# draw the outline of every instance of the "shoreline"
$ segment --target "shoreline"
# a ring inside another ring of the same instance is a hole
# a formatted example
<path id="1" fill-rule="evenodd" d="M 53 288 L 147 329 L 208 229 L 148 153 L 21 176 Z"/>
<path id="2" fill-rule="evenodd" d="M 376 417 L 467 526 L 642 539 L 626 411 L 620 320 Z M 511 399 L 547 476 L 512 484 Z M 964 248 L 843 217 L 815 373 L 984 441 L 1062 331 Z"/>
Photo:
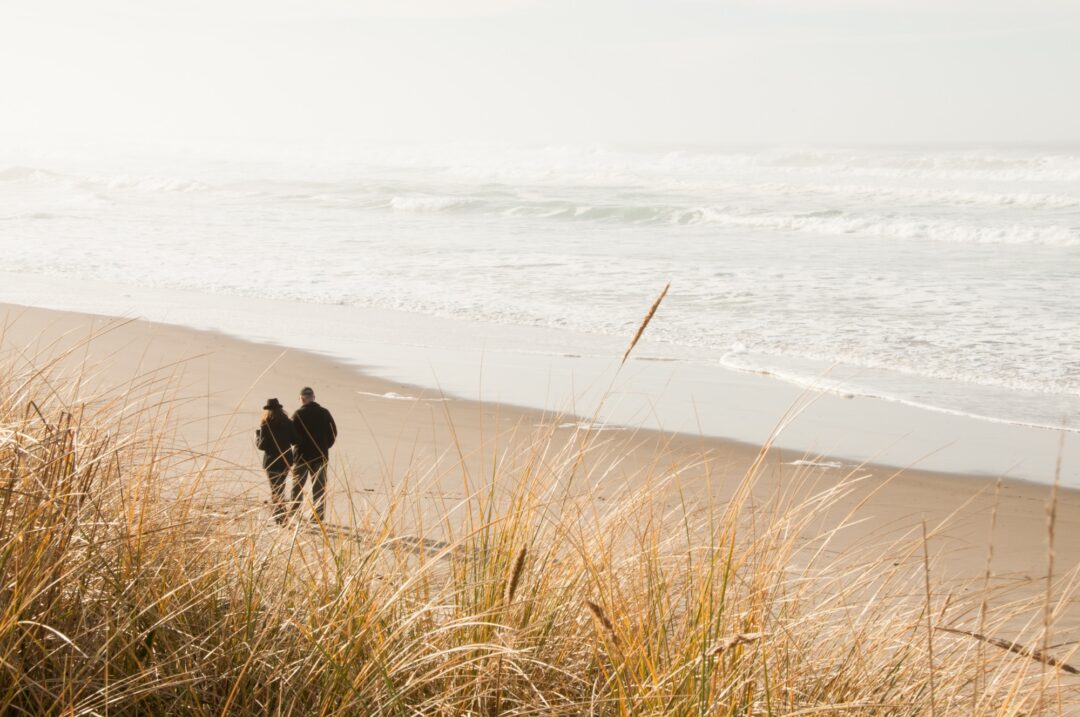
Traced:
<path id="1" fill-rule="evenodd" d="M 213 445 L 228 460 L 228 481 L 215 481 L 214 492 L 224 498 L 261 502 L 268 491 L 251 438 L 264 399 L 276 395 L 291 409 L 300 385 L 315 385 L 317 398 L 332 411 L 343 434 L 331 458 L 331 511 L 340 515 L 355 508 L 357 496 L 367 508 L 376 507 L 383 490 L 420 475 L 428 477 L 430 492 L 416 496 L 434 509 L 462 496 L 461 466 L 483 473 L 494 451 L 546 430 L 558 440 L 573 440 L 578 420 L 510 405 L 450 398 L 366 374 L 352 366 L 315 354 L 245 341 L 222 334 L 136 320 L 121 322 L 108 317 L 4 305 L 4 353 L 15 347 L 40 347 L 54 341 L 73 346 L 107 326 L 112 330 L 94 339 L 88 352 L 98 385 L 122 385 L 139 372 L 167 371 L 177 385 L 178 441 L 197 450 Z M 1046 553 L 1048 487 L 1019 480 L 1003 479 L 1000 498 L 995 500 L 993 483 L 978 475 L 957 475 L 868 464 L 855 471 L 818 465 L 792 465 L 806 456 L 777 447 L 768 452 L 757 488 L 765 495 L 786 489 L 799 476 L 823 489 L 849 476 L 861 480 L 837 506 L 838 513 L 820 516 L 823 523 L 858 507 L 861 518 L 834 547 L 842 552 L 889 544 L 927 519 L 933 529 L 935 558 L 950 576 L 973 578 L 984 571 L 991 522 L 996 512 L 994 574 L 1032 581 L 1038 578 Z M 712 437 L 637 429 L 602 431 L 608 469 L 602 482 L 584 487 L 603 499 L 645 481 L 652 465 L 686 466 L 679 483 L 689 500 L 721 499 L 756 459 L 760 446 Z M 1070 535 L 1080 527 L 1080 491 L 1062 488 L 1056 506 L 1058 535 Z M 1080 545 L 1058 540 L 1055 575 L 1072 571 L 1080 559 Z"/>
<path id="2" fill-rule="evenodd" d="M 430 392 L 588 418 L 601 406 L 600 423 L 721 438 L 751 445 L 765 443 L 792 406 L 802 406 L 797 420 L 790 421 L 776 440 L 776 446 L 810 460 L 827 455 L 849 466 L 867 462 L 994 479 L 1000 476 L 1051 485 L 1062 432 L 959 415 L 884 399 L 805 389 L 772 376 L 697 364 L 672 357 L 671 348 L 643 339 L 620 373 L 617 359 L 625 348 L 625 340 L 563 331 L 483 324 L 383 310 L 207 294 L 171 289 L 154 289 L 0 272 L 0 302 L 109 316 L 129 317 L 217 332 L 250 341 L 279 346 L 284 335 L 293 349 L 318 353 L 390 382 L 424 387 Z M 1062 485 L 1080 489 L 1080 433 L 1064 432 Z"/>
<path id="3" fill-rule="evenodd" d="M 124 496 L 140 492 L 138 450 L 125 462 L 109 443 L 104 457 L 88 448 L 78 476 L 97 463 L 117 466 L 96 499 L 116 512 L 47 511 L 72 531 L 71 549 L 53 560 L 57 542 L 38 511 L 16 511 L 8 542 L 35 561 L 16 580 L 51 595 L 59 571 L 91 583 L 70 565 L 78 555 L 98 569 L 110 603 L 93 614 L 118 615 L 123 644 L 147 645 L 145 612 L 157 607 L 149 634 L 164 634 L 150 660 L 124 659 L 121 664 L 141 683 L 178 672 L 186 685 L 220 687 L 220 675 L 246 675 L 255 649 L 269 679 L 295 672 L 307 654 L 335 656 L 309 671 L 318 676 L 338 667 L 381 635 L 407 633 L 401 643 L 380 642 L 371 652 L 406 665 L 389 674 L 415 681 L 409 660 L 418 650 L 443 676 L 448 652 L 506 647 L 505 634 L 531 654 L 523 666 L 567 663 L 568 652 L 552 636 L 588 654 L 601 649 L 597 685 L 615 661 L 650 655 L 653 623 L 681 640 L 660 665 L 670 673 L 744 638 L 755 645 L 722 657 L 724 678 L 743 663 L 777 665 L 782 676 L 794 653 L 813 712 L 825 704 L 854 704 L 848 683 L 836 695 L 814 688 L 850 671 L 849 654 L 863 655 L 855 668 L 875 691 L 884 680 L 889 700 L 869 698 L 867 704 L 912 706 L 893 686 L 902 668 L 900 690 L 919 676 L 891 657 L 899 646 L 905 664 L 925 667 L 977 706 L 987 704 L 987 689 L 971 693 L 970 669 L 992 668 L 986 679 L 1008 704 L 1046 684 L 1053 662 L 1037 652 L 973 654 L 984 632 L 995 647 L 1054 643 L 1043 653 L 1070 662 L 1080 623 L 1074 592 L 1076 548 L 1062 540 L 1052 582 L 1045 579 L 1045 490 L 1008 482 L 999 501 L 989 501 L 975 479 L 913 472 L 896 481 L 874 474 L 847 490 L 822 473 L 803 473 L 809 484 L 790 486 L 778 455 L 745 490 L 746 447 L 712 439 L 614 431 L 607 455 L 593 456 L 590 441 L 571 442 L 569 455 L 556 447 L 550 467 L 529 448 L 536 420 L 553 416 L 460 400 L 433 400 L 430 427 L 419 402 L 385 397 L 392 386 L 322 357 L 159 324 L 9 307 L 4 314 L 3 352 L 21 385 L 45 396 L 46 415 L 61 418 L 83 398 L 96 405 L 118 396 L 137 416 L 162 405 L 196 449 L 203 434 L 221 471 L 193 465 L 165 439 L 159 479 L 193 479 L 192 490 L 139 501 L 152 516 L 145 522 Z M 331 453 L 329 525 L 319 528 L 300 517 L 282 528 L 271 520 L 265 476 L 255 467 L 251 428 L 267 392 L 298 383 L 314 383 L 345 432 Z M 55 626 L 76 645 L 88 644 L 97 625 L 65 602 L 26 601 L 52 611 L 33 624 Z M 54 483 L 30 483 L 27 503 L 49 488 L 57 503 L 71 504 L 66 474 L 41 461 Z M 1065 490 L 1056 502 L 1058 530 L 1069 536 L 1080 518 L 1077 492 Z M 9 424 L 26 426 L 27 397 L 9 392 Z M 514 438 L 523 427 L 527 470 L 499 450 Z M 61 348 L 72 353 L 45 373 L 25 370 Z M 170 656 L 197 643 L 200 674 Z M 357 522 L 340 527 L 342 494 L 350 488 Z M 640 494 L 632 484 L 651 475 L 670 485 Z M 138 429 L 109 420 L 109 435 L 139 439 Z M 434 479 L 409 481 L 409 470 L 433 462 Z M 385 671 L 371 670 L 364 696 L 388 682 Z M 387 475 L 351 471 L 376 455 Z M 45 416 L 22 436 L 55 436 Z M 923 643 L 936 613 L 939 629 L 959 634 Z M 490 472 L 464 484 L 458 474 L 488 464 Z M 448 422 L 455 450 L 439 470 Z M 520 622 L 500 617 L 521 606 L 533 613 Z M 563 489 L 578 468 L 589 486 Z M 996 555 L 983 576 L 987 537 Z M 112 677 L 118 670 L 109 660 L 93 664 Z M 299 615 L 321 618 L 286 631 Z M 1066 674 L 1057 690 L 1067 696 L 1073 685 Z M 265 711 L 266 700 L 250 700 L 251 712 Z M 409 455 L 401 464 L 394 460 L 402 445 Z M 575 698 L 566 709 L 576 713 L 584 702 Z M 432 634 L 449 638 L 428 649 Z M 81 421 L 70 445 L 81 445 Z M 363 398 L 350 403 L 347 388 Z M 73 658 L 63 653 L 62 673 Z"/>

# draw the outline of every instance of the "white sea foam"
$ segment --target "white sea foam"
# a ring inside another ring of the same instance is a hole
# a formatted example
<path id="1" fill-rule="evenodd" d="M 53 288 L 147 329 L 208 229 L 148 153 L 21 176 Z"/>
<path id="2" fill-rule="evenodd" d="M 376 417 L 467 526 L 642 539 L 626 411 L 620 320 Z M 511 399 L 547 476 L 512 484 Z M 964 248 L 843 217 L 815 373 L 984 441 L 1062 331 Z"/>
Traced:
<path id="1" fill-rule="evenodd" d="M 468 204 L 468 200 L 454 197 L 428 196 L 395 196 L 390 199 L 389 206 L 395 210 L 423 212 L 436 212 L 461 207 Z"/>
<path id="2" fill-rule="evenodd" d="M 397 401 L 412 401 L 435 402 L 442 402 L 448 399 L 441 397 L 432 398 L 413 396 L 400 394 L 392 391 L 383 393 L 377 393 L 362 391 L 355 391 L 359 395 Z"/>
<path id="3" fill-rule="evenodd" d="M 1034 192 L 1018 192 L 1012 193 L 981 191 L 952 190 L 944 188 L 932 189 L 923 189 L 907 187 L 864 185 L 812 185 L 772 185 L 772 191 L 792 194 L 809 193 L 893 206 L 914 203 L 949 206 L 963 206 L 1018 207 L 1038 209 L 1071 209 L 1080 207 L 1080 195 L 1050 194 Z M 770 187 L 762 187 L 760 191 L 769 191 Z"/>
<path id="4" fill-rule="evenodd" d="M 146 192 L 185 192 L 206 191 L 212 188 L 208 185 L 196 180 L 155 176 L 130 176 L 126 175 L 114 177 L 93 177 L 88 179 L 88 183 L 112 190 L 134 190 Z"/>
<path id="5" fill-rule="evenodd" d="M 559 429 L 573 429 L 585 431 L 621 431 L 630 430 L 628 427 L 601 423 L 596 423 L 588 421 L 577 421 L 573 422 L 565 422 L 558 425 Z"/>
<path id="6" fill-rule="evenodd" d="M 401 395 L 395 392 L 376 393 L 363 391 L 355 391 L 359 395 L 392 400 L 398 400 L 413 401 L 418 400 L 414 397 Z"/>
<path id="7" fill-rule="evenodd" d="M 8 269 L 142 285 L 319 303 L 391 308 L 432 315 L 618 336 L 630 335 L 659 287 L 671 279 L 674 286 L 647 334 L 674 357 L 762 372 L 802 385 L 814 383 L 830 365 L 844 368 L 835 389 L 1017 423 L 1051 426 L 1080 409 L 1080 152 L 1076 148 L 904 149 L 621 150 L 608 148 L 371 147 L 332 153 L 343 160 L 263 155 L 252 161 L 100 158 L 59 163 L 45 156 L 0 156 L 0 244 Z"/>
<path id="8" fill-rule="evenodd" d="M 47 181 L 56 176 L 52 173 L 31 167 L 20 166 L 16 165 L 0 169 L 0 181 L 7 182 L 22 182 Z"/>
<path id="9" fill-rule="evenodd" d="M 1031 244 L 1068 247 L 1080 246 L 1080 228 L 1056 225 L 1040 226 L 1020 223 L 980 226 L 950 221 L 938 221 L 910 218 L 889 219 L 871 214 L 867 216 L 850 216 L 836 210 L 827 210 L 817 213 L 791 216 L 779 215 L 740 215 L 707 207 L 689 212 L 676 220 L 680 223 L 707 222 L 742 228 L 754 228 L 860 237 L 878 237 L 966 243 L 1005 244 Z"/>
<path id="10" fill-rule="evenodd" d="M 797 466 L 816 467 L 830 469 L 840 469 L 844 467 L 843 463 L 836 461 L 827 461 L 805 460 L 801 459 L 796 461 L 786 462 L 785 465 Z"/>

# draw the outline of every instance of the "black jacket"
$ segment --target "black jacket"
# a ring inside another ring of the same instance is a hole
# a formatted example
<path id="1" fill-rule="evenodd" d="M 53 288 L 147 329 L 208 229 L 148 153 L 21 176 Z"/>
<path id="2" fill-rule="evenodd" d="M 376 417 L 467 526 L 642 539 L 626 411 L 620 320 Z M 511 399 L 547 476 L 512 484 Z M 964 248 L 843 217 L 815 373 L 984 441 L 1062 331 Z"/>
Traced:
<path id="1" fill-rule="evenodd" d="M 300 460 L 309 461 L 327 458 L 329 450 L 334 444 L 337 434 L 337 428 L 333 418 L 328 410 L 314 401 L 299 408 L 293 414 L 292 420 L 297 436 L 296 447 L 296 457 Z"/>
<path id="2" fill-rule="evenodd" d="M 273 468 L 277 470 L 288 470 L 290 455 L 289 450 L 292 445 L 298 443 L 298 438 L 292 422 L 282 413 L 280 416 L 262 424 L 256 431 L 256 446 L 264 452 L 263 464 L 265 468 Z"/>

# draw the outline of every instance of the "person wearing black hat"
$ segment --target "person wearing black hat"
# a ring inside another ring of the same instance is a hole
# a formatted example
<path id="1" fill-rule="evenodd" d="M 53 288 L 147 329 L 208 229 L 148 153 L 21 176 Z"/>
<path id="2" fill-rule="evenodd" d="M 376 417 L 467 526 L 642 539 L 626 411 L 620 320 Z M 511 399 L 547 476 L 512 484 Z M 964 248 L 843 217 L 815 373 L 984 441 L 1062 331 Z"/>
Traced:
<path id="1" fill-rule="evenodd" d="M 327 464 L 329 452 L 337 437 L 337 427 L 330 412 L 314 401 L 314 391 L 309 387 L 303 387 L 300 392 L 301 405 L 294 413 L 292 419 L 297 438 L 294 456 L 292 499 L 293 511 L 299 507 L 300 500 L 308 475 L 312 477 L 312 500 L 316 514 L 321 521 L 324 517 L 324 508 Z"/>
<path id="2" fill-rule="evenodd" d="M 263 453 L 263 466 L 270 481 L 272 510 L 275 520 L 280 524 L 286 520 L 287 508 L 285 501 L 285 485 L 290 467 L 291 452 L 290 447 L 298 442 L 294 426 L 277 398 L 270 398 L 264 406 L 260 424 L 256 431 L 256 445 Z"/>

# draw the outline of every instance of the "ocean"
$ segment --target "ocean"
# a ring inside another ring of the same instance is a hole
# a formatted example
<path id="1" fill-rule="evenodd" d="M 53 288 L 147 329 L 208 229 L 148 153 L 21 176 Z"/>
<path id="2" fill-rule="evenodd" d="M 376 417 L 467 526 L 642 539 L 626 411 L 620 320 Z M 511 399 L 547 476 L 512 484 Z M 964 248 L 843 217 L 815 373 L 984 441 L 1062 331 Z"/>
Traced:
<path id="1" fill-rule="evenodd" d="M 647 356 L 772 376 L 782 381 L 999 422 L 1054 428 L 1080 422 L 1080 147 L 756 148 L 370 145 L 344 148 L 189 151 L 185 149 L 120 154 L 25 150 L 0 153 L 0 243 L 6 272 L 218 295 L 405 311 L 411 314 L 628 339 L 666 282 L 672 287 L 648 330 Z"/>

